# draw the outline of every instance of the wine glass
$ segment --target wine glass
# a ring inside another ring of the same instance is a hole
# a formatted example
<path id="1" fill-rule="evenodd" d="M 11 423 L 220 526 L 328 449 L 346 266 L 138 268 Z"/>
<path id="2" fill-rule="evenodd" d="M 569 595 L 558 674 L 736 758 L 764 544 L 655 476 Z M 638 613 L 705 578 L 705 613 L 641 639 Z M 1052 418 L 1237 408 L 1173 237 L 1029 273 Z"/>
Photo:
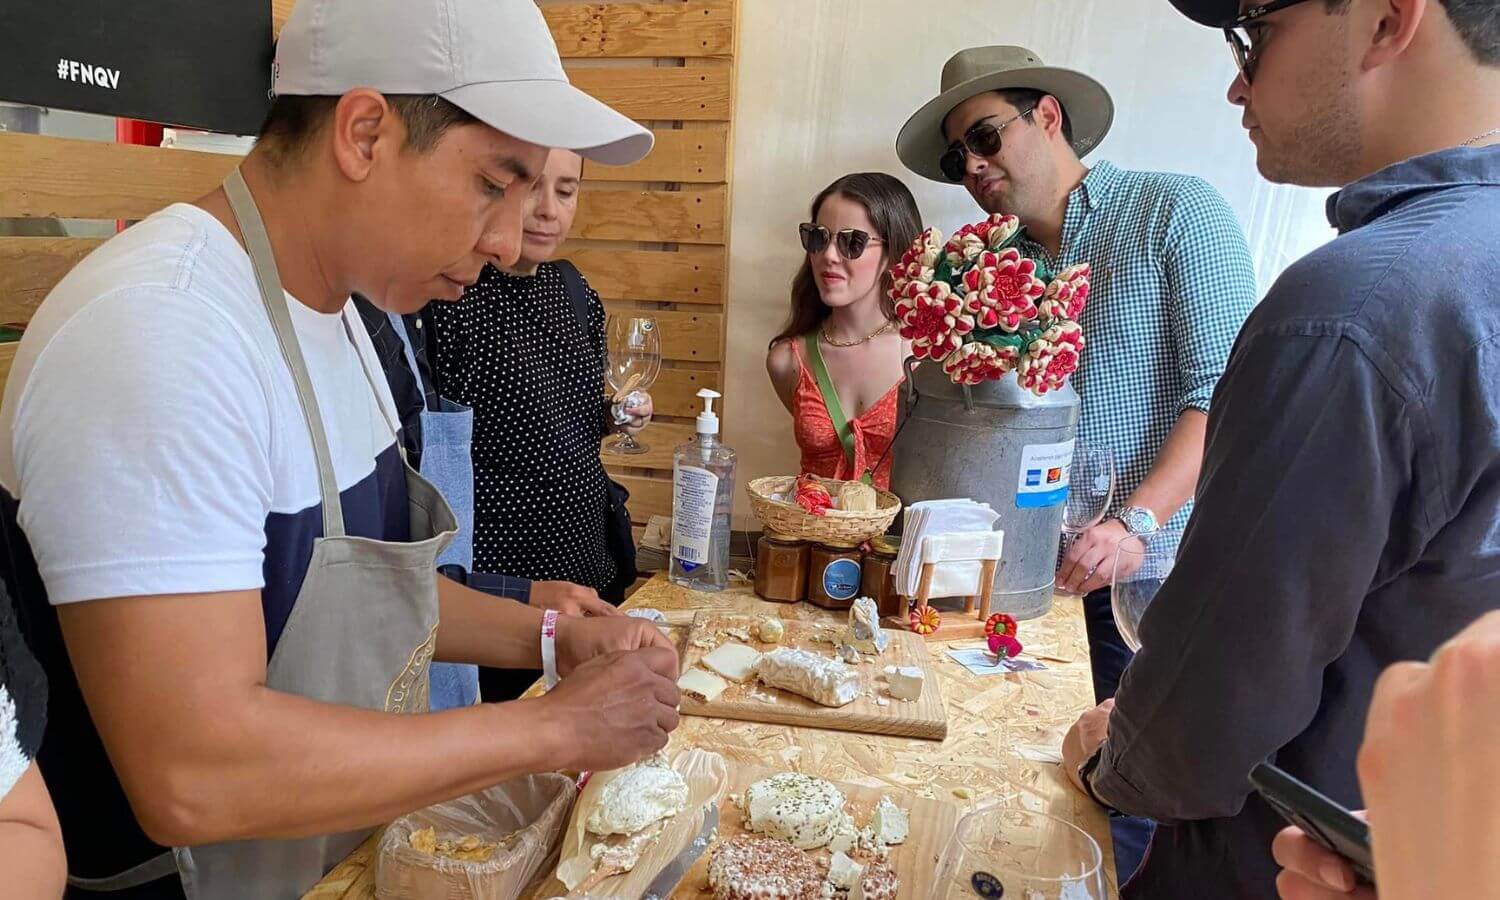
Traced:
<path id="1" fill-rule="evenodd" d="M 1112 505 L 1116 483 L 1116 473 L 1114 455 L 1111 448 L 1097 442 L 1078 440 L 1074 444 L 1073 456 L 1068 477 L 1069 486 L 1064 515 L 1063 529 L 1065 533 L 1075 536 L 1098 524 Z"/>
<path id="2" fill-rule="evenodd" d="M 939 869 L 932 899 L 981 897 L 987 900 L 1106 900 L 1101 849 L 1091 836 L 1075 826 L 1052 816 L 1008 806 L 989 806 L 969 813 L 960 820 L 954 839 L 950 841 Z"/>
<path id="3" fill-rule="evenodd" d="M 661 364 L 660 335 L 656 320 L 652 316 L 611 314 L 607 324 L 607 348 L 606 379 L 614 395 L 611 410 L 615 424 L 621 425 L 630 420 L 632 411 L 644 402 L 644 393 L 656 380 Z M 649 448 L 628 434 L 623 434 L 605 448 L 608 452 L 624 455 L 644 454 Z"/>
<path id="4" fill-rule="evenodd" d="M 1133 651 L 1140 650 L 1139 624 L 1147 608 L 1174 567 L 1181 532 L 1160 530 L 1143 535 L 1124 538 L 1118 543 L 1115 553 L 1115 567 L 1111 587 L 1111 605 L 1117 628 L 1126 645 Z"/>
<path id="5" fill-rule="evenodd" d="M 1112 449 L 1100 443 L 1076 439 L 1069 469 L 1069 484 L 1063 519 L 1063 539 L 1060 545 L 1058 559 L 1060 564 L 1073 540 L 1083 532 L 1099 523 L 1112 506 L 1116 484 L 1116 467 Z"/>

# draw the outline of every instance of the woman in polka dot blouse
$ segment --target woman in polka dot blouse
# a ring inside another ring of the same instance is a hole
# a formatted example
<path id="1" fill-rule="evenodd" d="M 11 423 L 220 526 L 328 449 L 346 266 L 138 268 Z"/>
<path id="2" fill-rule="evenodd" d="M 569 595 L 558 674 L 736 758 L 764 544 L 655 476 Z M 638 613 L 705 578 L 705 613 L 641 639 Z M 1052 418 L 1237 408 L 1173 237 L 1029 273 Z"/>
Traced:
<path id="1" fill-rule="evenodd" d="M 583 161 L 576 153 L 554 149 L 527 205 L 522 250 L 518 263 L 507 272 L 488 265 L 460 302 L 428 307 L 436 336 L 435 368 L 445 397 L 475 409 L 472 455 L 475 469 L 474 571 L 526 577 L 536 582 L 568 582 L 605 593 L 618 573 L 607 544 L 608 480 L 599 455 L 600 440 L 613 430 L 604 393 L 605 312 L 596 292 L 588 288 L 589 323 L 586 328 L 575 311 L 562 269 L 551 260 L 567 236 L 576 213 Z M 650 399 L 621 430 L 638 434 L 652 416 Z M 490 700 L 492 676 L 482 673 L 485 700 Z M 604 597 L 618 604 L 623 596 Z"/>

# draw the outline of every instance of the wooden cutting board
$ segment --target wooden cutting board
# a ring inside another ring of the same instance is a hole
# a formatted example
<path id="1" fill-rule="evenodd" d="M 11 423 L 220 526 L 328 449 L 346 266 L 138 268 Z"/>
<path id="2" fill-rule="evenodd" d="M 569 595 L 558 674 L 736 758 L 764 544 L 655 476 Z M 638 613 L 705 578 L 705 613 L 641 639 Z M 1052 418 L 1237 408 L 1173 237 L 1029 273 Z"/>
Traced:
<path id="1" fill-rule="evenodd" d="M 734 683 L 711 703 L 684 693 L 680 709 L 685 714 L 866 733 L 941 740 L 947 735 L 946 709 L 925 641 L 914 633 L 885 629 L 891 640 L 885 652 L 875 658 L 863 653 L 859 669 L 862 685 L 861 695 L 848 705 L 838 708 L 825 707 L 798 695 L 751 682 L 743 685 Z M 744 629 L 752 639 L 744 642 L 761 651 L 782 647 L 796 647 L 827 656 L 834 656 L 835 645 L 815 640 L 817 632 L 842 633 L 842 627 L 783 619 L 785 635 L 776 646 L 756 641 L 758 617 L 739 614 L 705 611 L 696 615 L 681 653 L 684 672 L 720 643 L 739 640 L 723 633 L 727 629 Z M 886 666 L 916 666 L 924 671 L 924 689 L 918 701 L 903 701 L 887 696 L 883 671 Z M 773 697 L 774 702 L 758 699 L 756 695 Z"/>
<path id="2" fill-rule="evenodd" d="M 947 802 L 922 798 L 900 791 L 834 782 L 847 798 L 845 807 L 859 828 L 865 828 L 880 797 L 887 796 L 908 813 L 909 835 L 904 843 L 891 848 L 887 863 L 900 880 L 897 900 L 926 900 L 933 895 L 941 855 L 954 834 L 958 817 L 958 809 Z M 741 794 L 753 782 L 775 775 L 781 771 L 731 763 L 729 767 L 730 789 L 721 803 L 717 843 L 745 833 L 740 812 L 729 796 Z M 675 900 L 709 900 L 713 895 L 708 887 L 707 870 L 714 848 L 710 847 L 684 877 L 672 895 Z M 825 848 L 809 852 L 825 865 L 829 854 Z"/>

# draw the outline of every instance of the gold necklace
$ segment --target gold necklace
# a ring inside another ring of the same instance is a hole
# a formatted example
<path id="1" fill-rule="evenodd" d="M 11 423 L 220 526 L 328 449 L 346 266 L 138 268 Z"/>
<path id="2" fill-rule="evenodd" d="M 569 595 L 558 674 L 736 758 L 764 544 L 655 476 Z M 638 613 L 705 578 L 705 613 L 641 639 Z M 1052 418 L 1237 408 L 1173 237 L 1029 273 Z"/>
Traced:
<path id="1" fill-rule="evenodd" d="M 861 339 L 844 342 L 836 340 L 829 335 L 826 329 L 826 322 L 820 329 L 820 335 L 822 340 L 831 346 L 843 348 L 858 346 L 868 342 L 892 329 L 893 323 L 888 321 L 879 328 Z"/>

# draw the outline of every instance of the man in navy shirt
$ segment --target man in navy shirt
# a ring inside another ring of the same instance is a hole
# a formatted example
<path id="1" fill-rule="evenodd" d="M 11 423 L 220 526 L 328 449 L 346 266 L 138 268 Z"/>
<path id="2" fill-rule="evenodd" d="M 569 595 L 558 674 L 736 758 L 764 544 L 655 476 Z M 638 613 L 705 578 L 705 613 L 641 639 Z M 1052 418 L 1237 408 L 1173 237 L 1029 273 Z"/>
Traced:
<path id="1" fill-rule="evenodd" d="M 1393 661 L 1423 658 L 1500 600 L 1500 263 L 1490 248 L 1500 207 L 1500 26 L 1493 4 L 1456 0 L 1289 0 L 1260 4 L 1230 0 L 1172 0 L 1201 24 L 1226 27 L 1241 70 L 1230 89 L 1268 179 L 1313 186 L 1345 185 L 1328 206 L 1340 237 L 1290 267 L 1251 316 L 1215 393 L 1195 509 L 1174 570 L 1140 623 L 1143 648 L 1126 671 L 1115 701 L 1087 713 L 1064 740 L 1064 768 L 1077 785 L 1103 804 L 1160 822 L 1147 860 L 1121 893 L 1125 898 L 1265 898 L 1276 891 L 1271 842 L 1283 822 L 1248 786 L 1247 771 L 1267 759 L 1343 804 L 1361 806 L 1354 762 L 1376 676 Z"/>

